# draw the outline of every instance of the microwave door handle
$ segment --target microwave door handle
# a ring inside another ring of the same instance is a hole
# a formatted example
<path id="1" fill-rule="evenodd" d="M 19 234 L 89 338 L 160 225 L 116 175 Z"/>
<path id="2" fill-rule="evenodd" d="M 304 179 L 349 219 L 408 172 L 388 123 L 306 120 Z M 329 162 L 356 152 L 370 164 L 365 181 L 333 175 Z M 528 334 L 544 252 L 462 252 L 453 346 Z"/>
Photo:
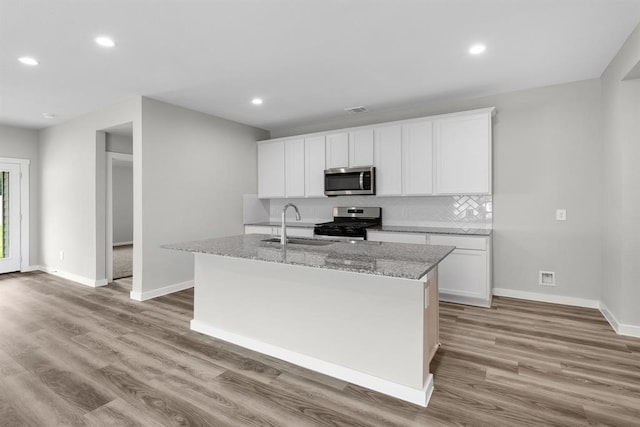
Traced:
<path id="1" fill-rule="evenodd" d="M 364 171 L 360 172 L 359 182 L 360 190 L 364 190 Z"/>

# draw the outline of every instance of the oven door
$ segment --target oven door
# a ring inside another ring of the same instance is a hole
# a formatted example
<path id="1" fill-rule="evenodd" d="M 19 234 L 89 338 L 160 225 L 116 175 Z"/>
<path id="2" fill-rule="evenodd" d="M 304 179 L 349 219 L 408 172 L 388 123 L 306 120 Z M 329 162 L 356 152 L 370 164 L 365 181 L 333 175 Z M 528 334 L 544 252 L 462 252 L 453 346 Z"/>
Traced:
<path id="1" fill-rule="evenodd" d="M 358 168 L 341 168 L 327 169 L 324 174 L 325 180 L 325 195 L 329 196 L 348 195 L 375 195 L 375 167 L 360 167 Z"/>

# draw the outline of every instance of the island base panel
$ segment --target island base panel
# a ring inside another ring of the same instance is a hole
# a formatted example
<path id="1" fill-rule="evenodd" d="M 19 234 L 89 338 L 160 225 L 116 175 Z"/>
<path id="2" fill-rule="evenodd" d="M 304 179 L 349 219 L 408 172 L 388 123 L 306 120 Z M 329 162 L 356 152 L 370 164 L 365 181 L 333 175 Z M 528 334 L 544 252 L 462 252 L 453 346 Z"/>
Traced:
<path id="1" fill-rule="evenodd" d="M 195 290 L 192 329 L 365 387 L 425 406 L 433 388 L 433 378 L 428 369 L 433 346 L 437 339 L 432 336 L 437 327 L 431 321 L 438 300 L 430 294 L 437 291 L 437 269 L 433 270 L 421 280 L 413 280 L 259 261 L 204 254 L 195 254 Z"/>

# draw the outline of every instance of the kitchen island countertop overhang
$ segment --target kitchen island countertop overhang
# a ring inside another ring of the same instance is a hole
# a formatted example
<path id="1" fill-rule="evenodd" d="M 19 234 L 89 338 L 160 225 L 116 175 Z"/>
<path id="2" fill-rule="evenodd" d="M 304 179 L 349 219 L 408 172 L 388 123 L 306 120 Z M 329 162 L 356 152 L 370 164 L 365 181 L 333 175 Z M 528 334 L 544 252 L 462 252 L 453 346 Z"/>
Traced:
<path id="1" fill-rule="evenodd" d="M 191 329 L 334 377 L 426 407 L 433 389 L 433 376 L 429 369 L 429 364 L 439 344 L 438 315 L 437 264 L 452 251 L 454 247 L 359 241 L 355 243 L 336 242 L 325 246 L 289 245 L 284 250 L 280 245 L 264 242 L 271 236 L 254 234 L 226 237 L 162 246 L 168 249 L 193 252 L 195 264 L 194 318 L 191 323 Z"/>
<path id="2" fill-rule="evenodd" d="M 272 236 L 260 234 L 246 234 L 164 245 L 163 248 L 189 252 L 288 264 L 385 276 L 409 279 L 420 279 L 456 248 L 452 246 L 417 245 L 397 243 L 362 241 L 339 241 L 323 246 L 315 246 L 300 244 L 288 244 L 284 250 L 279 244 L 265 242 Z"/>

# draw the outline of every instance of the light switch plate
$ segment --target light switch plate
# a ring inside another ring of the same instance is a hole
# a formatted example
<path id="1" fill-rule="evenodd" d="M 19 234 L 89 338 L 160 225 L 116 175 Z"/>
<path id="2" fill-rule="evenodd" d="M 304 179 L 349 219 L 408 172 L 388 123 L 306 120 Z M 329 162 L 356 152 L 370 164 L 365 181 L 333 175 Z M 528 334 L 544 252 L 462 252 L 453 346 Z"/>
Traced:
<path id="1" fill-rule="evenodd" d="M 556 220 L 561 221 L 566 221 L 567 217 L 567 214 L 566 209 L 557 209 L 556 212 Z"/>

